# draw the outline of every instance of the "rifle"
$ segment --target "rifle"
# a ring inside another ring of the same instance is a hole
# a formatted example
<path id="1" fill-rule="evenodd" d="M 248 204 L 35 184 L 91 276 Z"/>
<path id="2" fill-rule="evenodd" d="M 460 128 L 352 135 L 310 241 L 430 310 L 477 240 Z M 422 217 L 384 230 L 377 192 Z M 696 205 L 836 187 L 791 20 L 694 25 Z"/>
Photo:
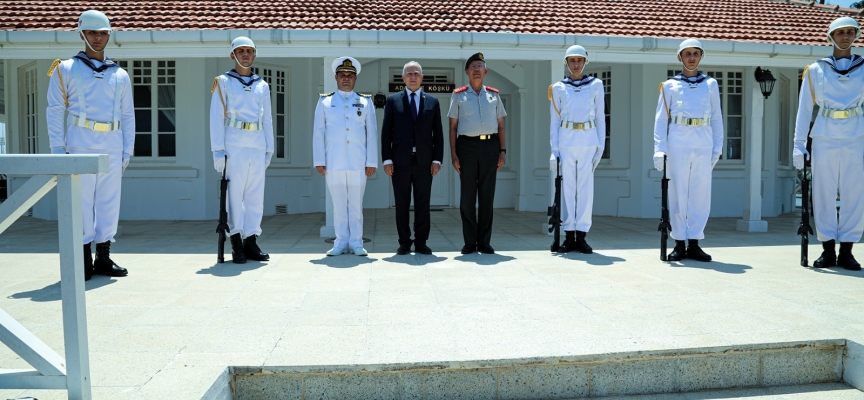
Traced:
<path id="1" fill-rule="evenodd" d="M 218 263 L 224 263 L 224 249 L 227 233 L 230 230 L 227 222 L 228 217 L 227 208 L 227 190 L 229 181 L 226 177 L 227 167 L 227 156 L 225 157 L 226 163 L 224 170 L 223 168 L 222 177 L 220 184 L 220 207 L 218 224 L 216 231 L 218 234 L 218 240 L 217 244 L 218 248 L 218 252 L 217 259 Z"/>
<path id="2" fill-rule="evenodd" d="M 810 182 L 807 176 L 807 162 L 805 162 L 801 184 L 802 202 L 802 207 L 801 222 L 797 234 L 801 236 L 801 242 L 800 265 L 804 267 L 808 267 L 808 248 L 809 242 L 808 233 L 813 236 L 813 230 L 809 222 L 809 186 Z"/>
<path id="3" fill-rule="evenodd" d="M 562 177 L 560 169 L 560 158 L 556 159 L 557 173 L 555 181 L 555 191 L 554 202 L 552 206 L 548 207 L 547 214 L 549 217 L 549 225 L 548 232 L 554 232 L 553 237 L 553 243 L 550 249 L 553 253 L 559 250 L 561 219 L 561 193 Z"/>
<path id="4" fill-rule="evenodd" d="M 660 250 L 660 257 L 661 261 L 667 261 L 667 245 L 668 235 L 671 228 L 668 205 L 668 180 L 666 172 L 666 157 L 664 154 L 664 160 L 663 177 L 661 181 L 662 196 L 661 205 L 661 220 L 658 229 L 661 233 Z"/>

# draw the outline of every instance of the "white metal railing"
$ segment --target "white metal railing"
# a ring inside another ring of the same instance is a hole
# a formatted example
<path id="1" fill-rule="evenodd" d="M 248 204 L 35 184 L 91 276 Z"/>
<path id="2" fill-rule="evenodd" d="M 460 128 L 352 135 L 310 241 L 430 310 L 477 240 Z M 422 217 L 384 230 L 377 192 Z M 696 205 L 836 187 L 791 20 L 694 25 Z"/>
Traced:
<path id="1" fill-rule="evenodd" d="M 83 244 L 81 186 L 81 174 L 107 173 L 109 164 L 107 155 L 0 155 L 0 174 L 33 176 L 0 205 L 0 234 L 56 185 L 57 192 L 62 307 L 65 351 L 65 360 L 0 308 L 0 340 L 36 370 L 18 370 L 0 369 L 0 389 L 66 389 L 70 400 L 88 400 L 92 399 L 86 320 L 85 293 L 83 265 Z"/>

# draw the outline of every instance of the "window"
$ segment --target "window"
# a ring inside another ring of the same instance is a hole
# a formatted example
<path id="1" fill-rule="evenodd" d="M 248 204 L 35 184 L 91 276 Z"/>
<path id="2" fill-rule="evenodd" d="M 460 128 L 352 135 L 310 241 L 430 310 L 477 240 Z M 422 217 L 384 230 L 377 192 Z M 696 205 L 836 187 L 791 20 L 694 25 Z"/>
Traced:
<path id="1" fill-rule="evenodd" d="M 135 142 L 135 157 L 176 157 L 176 96 L 175 92 L 176 76 L 175 61 L 165 60 L 154 61 L 146 60 L 135 60 L 133 61 L 119 61 L 120 66 L 128 72 L 132 81 L 133 97 L 135 112 L 136 131 Z"/>
<path id="2" fill-rule="evenodd" d="M 604 88 L 605 121 L 606 126 L 604 152 L 601 159 L 610 159 L 611 150 L 611 139 L 610 141 L 611 133 L 611 75 L 611 70 L 606 70 L 597 72 L 589 73 L 588 74 L 602 81 Z"/>
<path id="3" fill-rule="evenodd" d="M 21 104 L 19 113 L 21 117 L 20 131 L 22 139 L 19 150 L 21 154 L 39 154 L 39 148 L 38 125 L 39 115 L 38 108 L 37 71 L 35 64 L 31 64 L 19 69 L 19 89 Z"/>
<path id="4" fill-rule="evenodd" d="M 283 159 L 290 163 L 290 154 L 287 150 L 288 137 L 287 132 L 287 111 L 288 107 L 287 100 L 286 71 L 267 67 L 254 67 L 253 72 L 259 75 L 269 85 L 271 94 L 271 105 L 273 122 L 275 159 Z"/>
<path id="5" fill-rule="evenodd" d="M 737 71 L 708 70 L 703 72 L 717 81 L 720 92 L 721 108 L 724 120 L 725 145 L 723 149 L 721 159 L 728 160 L 743 160 L 744 151 L 743 146 L 743 117 L 743 72 Z M 682 71 L 669 69 L 667 73 L 669 78 Z"/>

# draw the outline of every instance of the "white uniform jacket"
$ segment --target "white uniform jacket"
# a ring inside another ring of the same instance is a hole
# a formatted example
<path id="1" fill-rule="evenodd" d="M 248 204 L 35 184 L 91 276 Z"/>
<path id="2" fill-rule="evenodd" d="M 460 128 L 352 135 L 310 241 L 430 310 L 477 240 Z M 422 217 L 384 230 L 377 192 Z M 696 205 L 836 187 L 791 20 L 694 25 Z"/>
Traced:
<path id="1" fill-rule="evenodd" d="M 587 76 L 579 81 L 574 81 L 569 78 L 551 85 L 549 96 L 551 101 L 550 108 L 551 121 L 550 126 L 550 141 L 553 154 L 559 154 L 559 147 L 598 147 L 601 152 L 605 149 L 605 139 L 606 131 L 604 89 L 602 81 L 591 76 Z M 593 127 L 575 131 L 569 123 L 591 123 Z M 563 121 L 567 126 L 561 126 Z"/>
<path id="2" fill-rule="evenodd" d="M 269 85 L 262 79 L 254 74 L 250 77 L 243 77 L 232 70 L 215 78 L 210 108 L 210 128 L 211 148 L 213 152 L 225 151 L 227 146 L 261 149 L 268 153 L 274 153 L 274 139 L 270 92 Z M 231 124 L 232 112 L 234 121 L 257 124 L 253 130 L 242 129 L 234 126 L 225 126 Z"/>
<path id="3" fill-rule="evenodd" d="M 365 171 L 365 167 L 378 167 L 378 141 L 376 112 L 371 100 L 354 92 L 349 93 L 339 91 L 321 96 L 317 104 L 314 117 L 313 138 L 313 166 L 325 166 L 328 171 Z"/>
<path id="4" fill-rule="evenodd" d="M 804 73 L 800 93 L 798 110 L 795 128 L 795 141 L 806 141 L 808 133 L 814 105 L 820 105 L 820 114 L 816 117 L 810 136 L 837 139 L 844 139 L 858 137 L 864 135 L 864 126 L 861 106 L 864 101 L 864 68 L 860 67 L 864 60 L 861 56 L 854 55 L 852 59 L 844 59 L 836 60 L 832 57 L 822 59 L 808 66 Z M 829 118 L 823 114 L 831 109 L 840 111 L 858 108 L 857 115 L 847 118 Z M 851 68 L 855 68 L 851 72 L 843 73 Z"/>
<path id="5" fill-rule="evenodd" d="M 90 59 L 82 52 L 72 58 L 55 64 L 50 71 L 46 114 L 50 148 L 62 148 L 73 147 L 122 152 L 131 157 L 134 152 L 135 126 L 135 118 L 131 84 L 128 73 L 107 57 L 104 62 Z M 84 113 L 84 119 L 101 123 L 112 123 L 119 122 L 119 128 L 104 132 L 73 124 L 73 119 Z"/>
<path id="6" fill-rule="evenodd" d="M 667 153 L 667 146 L 693 148 L 710 148 L 715 158 L 720 156 L 724 139 L 723 124 L 718 84 L 716 80 L 701 73 L 695 77 L 687 78 L 680 74 L 662 83 L 659 88 L 660 92 L 655 116 L 654 137 L 654 151 Z M 704 121 L 710 120 L 708 125 L 694 126 L 683 125 L 675 122 L 676 118 L 696 119 Z M 672 123 L 668 122 L 671 117 Z"/>

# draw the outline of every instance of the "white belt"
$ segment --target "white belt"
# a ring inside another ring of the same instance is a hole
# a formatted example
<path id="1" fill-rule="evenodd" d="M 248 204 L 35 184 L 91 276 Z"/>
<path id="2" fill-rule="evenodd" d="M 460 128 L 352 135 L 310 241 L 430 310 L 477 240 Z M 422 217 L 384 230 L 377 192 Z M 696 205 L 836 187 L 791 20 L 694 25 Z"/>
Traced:
<path id="1" fill-rule="evenodd" d="M 561 121 L 560 126 L 565 128 L 569 128 L 575 130 L 585 130 L 593 128 L 595 125 L 593 121 L 581 122 Z"/>
<path id="2" fill-rule="evenodd" d="M 255 131 L 260 130 L 259 124 L 252 122 L 247 122 L 236 120 L 232 124 L 230 119 L 226 118 L 225 121 L 225 126 L 233 127 L 238 129 L 250 131 Z"/>
<path id="3" fill-rule="evenodd" d="M 80 117 L 70 115 L 69 118 L 73 125 L 74 125 L 90 129 L 94 131 L 101 132 L 109 132 L 120 128 L 120 121 L 110 122 L 100 122 L 84 119 L 78 118 Z"/>
<path id="4" fill-rule="evenodd" d="M 673 123 L 686 126 L 706 126 L 710 125 L 710 118 L 694 118 L 678 117 L 674 117 L 672 120 Z"/>
<path id="5" fill-rule="evenodd" d="M 842 110 L 838 110 L 827 108 L 821 108 L 818 115 L 825 117 L 833 119 L 845 119 L 864 114 L 864 107 L 858 105 L 858 107 Z"/>

